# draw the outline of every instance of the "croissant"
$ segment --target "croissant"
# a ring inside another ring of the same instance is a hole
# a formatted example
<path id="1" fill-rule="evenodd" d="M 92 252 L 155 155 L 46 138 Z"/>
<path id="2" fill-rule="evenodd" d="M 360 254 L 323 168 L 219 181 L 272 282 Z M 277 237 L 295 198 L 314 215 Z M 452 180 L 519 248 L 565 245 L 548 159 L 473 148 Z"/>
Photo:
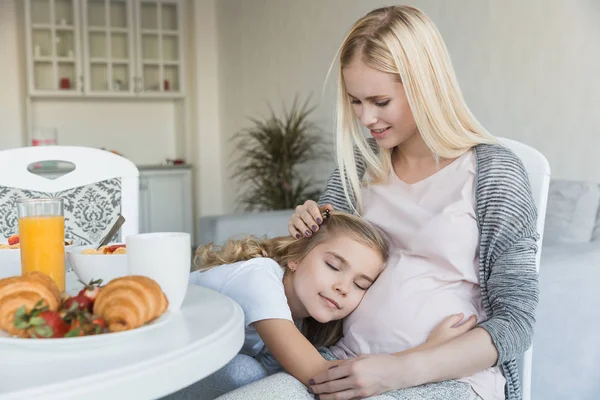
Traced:
<path id="1" fill-rule="evenodd" d="M 128 276 L 115 279 L 102 288 L 94 304 L 94 313 L 104 319 L 110 332 L 118 332 L 137 328 L 161 316 L 167 309 L 168 301 L 160 286 L 153 279 L 143 276 Z"/>
<path id="2" fill-rule="evenodd" d="M 23 336 L 24 332 L 14 327 L 14 319 L 15 313 L 20 307 L 25 306 L 27 312 L 30 312 L 41 299 L 51 312 L 58 310 L 61 300 L 60 291 L 52 279 L 48 275 L 36 271 L 27 273 L 25 275 L 0 279 L 0 330 L 6 331 L 11 335 Z"/>

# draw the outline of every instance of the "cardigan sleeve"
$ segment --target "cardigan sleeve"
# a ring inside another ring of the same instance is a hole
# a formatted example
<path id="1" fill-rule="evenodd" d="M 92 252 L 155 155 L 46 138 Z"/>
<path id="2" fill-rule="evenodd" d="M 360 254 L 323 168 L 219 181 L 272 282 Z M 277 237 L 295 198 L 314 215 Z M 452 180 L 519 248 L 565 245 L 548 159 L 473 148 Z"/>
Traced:
<path id="1" fill-rule="evenodd" d="M 537 242 L 539 238 L 537 230 L 537 213 L 527 174 L 520 160 L 509 150 L 498 150 L 494 145 L 497 164 L 486 170 L 484 163 L 480 172 L 477 205 L 481 233 L 480 260 L 480 277 L 483 303 L 488 315 L 488 320 L 478 325 L 489 333 L 498 352 L 498 365 L 517 357 L 529 348 L 532 342 L 535 319 L 535 313 L 539 299 L 539 286 L 536 262 Z"/>
<path id="2" fill-rule="evenodd" d="M 348 185 L 348 189 L 350 192 L 350 196 L 351 202 L 348 202 L 344 193 L 342 182 L 339 169 L 337 167 L 327 180 L 326 186 L 318 202 L 319 206 L 326 204 L 331 204 L 335 210 L 342 211 L 350 213 L 354 213 L 355 201 L 349 182 Z M 362 179 L 367 168 L 363 158 L 358 149 L 355 145 L 354 152 L 358 177 Z M 378 152 L 377 142 L 372 138 L 368 138 L 367 143 L 368 145 L 374 153 Z"/>
<path id="3" fill-rule="evenodd" d="M 328 179 L 326 186 L 318 202 L 319 206 L 326 204 L 331 204 L 335 210 L 349 213 L 353 213 L 353 207 L 347 200 L 344 193 L 340 175 L 338 167 L 337 167 Z"/>

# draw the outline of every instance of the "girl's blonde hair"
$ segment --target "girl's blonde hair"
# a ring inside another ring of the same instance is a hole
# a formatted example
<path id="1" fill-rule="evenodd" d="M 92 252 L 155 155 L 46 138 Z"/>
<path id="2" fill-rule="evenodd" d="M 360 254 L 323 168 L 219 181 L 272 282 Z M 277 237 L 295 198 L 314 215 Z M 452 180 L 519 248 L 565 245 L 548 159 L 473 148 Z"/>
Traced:
<path id="1" fill-rule="evenodd" d="M 342 235 L 347 235 L 356 241 L 363 244 L 377 252 L 381 258 L 382 264 L 387 261 L 389 254 L 388 243 L 381 232 L 361 217 L 334 211 L 329 218 L 325 218 L 318 231 L 308 238 L 297 240 L 289 236 L 285 236 L 268 239 L 260 239 L 252 236 L 239 240 L 229 240 L 222 246 L 216 246 L 211 243 L 197 249 L 194 261 L 196 268 L 206 270 L 219 265 L 228 264 L 260 257 L 272 258 L 285 270 L 285 274 L 291 273 L 289 262 L 294 261 L 299 262 L 307 256 L 315 247 L 331 238 Z M 343 335 L 342 320 L 321 323 L 310 317 L 303 320 L 301 327 L 302 332 L 315 347 L 329 346 L 335 344 Z"/>
<path id="2" fill-rule="evenodd" d="M 355 23 L 345 38 L 339 50 L 339 68 L 337 114 L 337 159 L 345 195 L 349 203 L 361 207 L 360 194 L 360 183 L 356 168 L 355 149 L 364 160 L 373 183 L 380 183 L 389 177 L 391 149 L 379 149 L 379 157 L 370 148 L 363 134 L 363 129 L 353 111 L 343 78 L 342 70 L 358 58 L 372 68 L 387 73 L 394 74 L 403 87 L 419 133 L 435 158 L 454 158 L 463 154 L 471 148 L 481 143 L 496 143 L 495 138 L 485 130 L 472 114 L 463 98 L 445 45 L 434 23 L 421 10 L 408 6 L 391 6 L 374 10 Z"/>

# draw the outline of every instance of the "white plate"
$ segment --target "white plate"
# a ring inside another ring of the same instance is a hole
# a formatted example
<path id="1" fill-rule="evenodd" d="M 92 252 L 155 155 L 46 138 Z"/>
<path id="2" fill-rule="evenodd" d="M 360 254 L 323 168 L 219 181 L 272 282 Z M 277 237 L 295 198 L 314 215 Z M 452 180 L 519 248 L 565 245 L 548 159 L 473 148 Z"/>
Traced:
<path id="1" fill-rule="evenodd" d="M 121 332 L 109 333 L 95 335 L 66 338 L 37 339 L 29 338 L 21 338 L 9 336 L 7 332 L 0 330 L 0 345 L 12 345 L 40 350 L 49 350 L 75 348 L 81 349 L 84 348 L 90 348 L 110 345 L 123 339 L 134 338 L 141 333 L 154 329 L 163 325 L 171 318 L 172 313 L 167 310 L 164 314 L 152 322 L 136 329 Z"/>

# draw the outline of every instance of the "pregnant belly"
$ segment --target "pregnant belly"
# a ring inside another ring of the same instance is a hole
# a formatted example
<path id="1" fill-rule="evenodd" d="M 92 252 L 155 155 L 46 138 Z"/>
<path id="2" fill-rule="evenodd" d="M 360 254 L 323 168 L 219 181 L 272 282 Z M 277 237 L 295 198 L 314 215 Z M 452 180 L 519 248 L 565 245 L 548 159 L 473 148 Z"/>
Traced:
<path id="1" fill-rule="evenodd" d="M 384 279 L 382 275 L 368 291 L 360 305 L 344 322 L 344 336 L 334 350 L 337 355 L 344 358 L 362 354 L 375 353 L 391 353 L 403 351 L 424 343 L 434 327 L 451 314 L 464 313 L 465 319 L 475 314 L 480 322 L 486 318 L 481 303 L 480 290 L 478 286 L 466 281 L 442 282 L 427 285 L 417 279 L 398 286 L 398 281 L 393 279 Z"/>

